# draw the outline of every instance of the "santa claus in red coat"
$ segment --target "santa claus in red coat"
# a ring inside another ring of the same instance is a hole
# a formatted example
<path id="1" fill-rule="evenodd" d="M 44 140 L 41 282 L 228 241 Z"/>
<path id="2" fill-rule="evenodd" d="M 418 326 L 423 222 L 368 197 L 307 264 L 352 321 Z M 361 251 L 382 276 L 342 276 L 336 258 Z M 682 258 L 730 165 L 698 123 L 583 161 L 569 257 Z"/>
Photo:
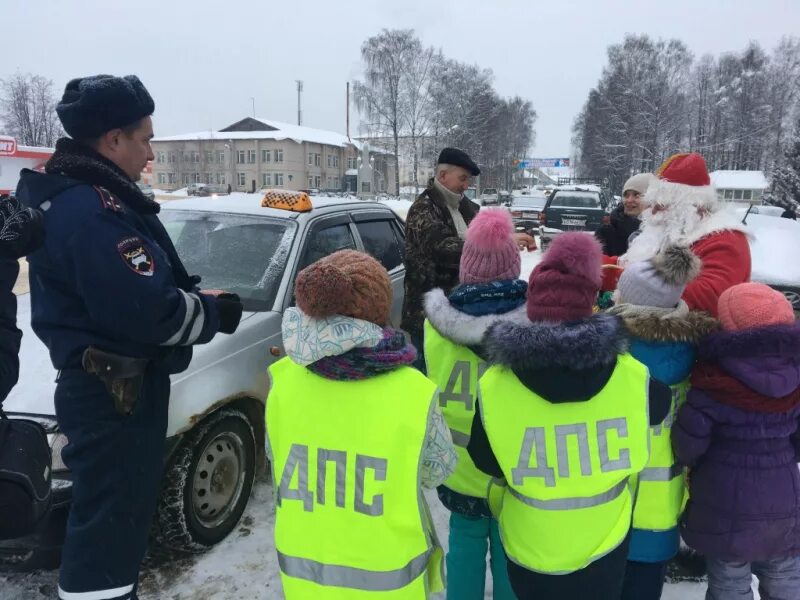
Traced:
<path id="1" fill-rule="evenodd" d="M 620 257 L 604 257 L 605 269 L 604 289 L 614 289 L 621 270 L 626 264 L 649 259 L 668 246 L 679 245 L 689 246 L 694 254 L 702 260 L 702 272 L 687 287 L 682 297 L 691 310 L 702 310 L 716 316 L 719 296 L 727 289 L 737 284 L 749 281 L 751 273 L 751 257 L 746 228 L 733 210 L 719 201 L 715 190 L 711 185 L 705 161 L 699 153 L 675 154 L 660 166 L 646 193 L 645 200 L 649 206 L 642 214 L 642 224 L 638 236 L 631 242 L 627 253 Z"/>

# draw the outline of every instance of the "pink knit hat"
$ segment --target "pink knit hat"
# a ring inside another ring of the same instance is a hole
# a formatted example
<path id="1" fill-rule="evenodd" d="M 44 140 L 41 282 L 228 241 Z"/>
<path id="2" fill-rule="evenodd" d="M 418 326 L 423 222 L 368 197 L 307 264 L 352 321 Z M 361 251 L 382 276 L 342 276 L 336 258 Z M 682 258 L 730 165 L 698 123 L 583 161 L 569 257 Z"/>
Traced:
<path id="1" fill-rule="evenodd" d="M 791 304 L 782 294 L 764 284 L 751 282 L 739 284 L 728 289 L 720 296 L 718 303 L 718 311 L 719 319 L 724 329 L 730 331 L 778 325 L 792 325 L 795 321 L 794 311 Z"/>
<path id="2" fill-rule="evenodd" d="M 514 231 L 511 216 L 507 210 L 499 208 L 481 210 L 468 227 L 461 257 L 459 275 L 460 283 L 465 284 L 485 283 L 502 280 L 516 279 L 520 277 L 521 263 L 520 253 L 511 235 Z"/>
<path id="3" fill-rule="evenodd" d="M 559 322 L 583 319 L 592 315 L 594 305 L 601 286 L 601 267 L 602 253 L 601 248 L 594 236 L 577 232 L 568 232 L 556 236 L 541 261 L 532 272 L 529 281 L 527 297 L 527 316 L 532 321 L 542 321 Z"/>

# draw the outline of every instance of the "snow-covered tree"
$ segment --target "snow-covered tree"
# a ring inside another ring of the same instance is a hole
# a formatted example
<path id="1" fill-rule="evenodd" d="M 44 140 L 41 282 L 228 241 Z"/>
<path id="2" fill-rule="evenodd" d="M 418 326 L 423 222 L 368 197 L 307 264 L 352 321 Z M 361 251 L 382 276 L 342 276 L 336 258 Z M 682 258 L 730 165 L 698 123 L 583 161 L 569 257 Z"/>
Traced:
<path id="1" fill-rule="evenodd" d="M 18 73 L 0 82 L 0 118 L 3 124 L 2 132 L 14 136 L 19 144 L 29 146 L 52 147 L 63 132 L 55 110 L 56 98 L 53 89 L 53 82 L 39 75 Z"/>
<path id="2" fill-rule="evenodd" d="M 798 118 L 795 128 L 793 138 L 785 150 L 783 164 L 773 172 L 770 187 L 764 197 L 764 201 L 771 204 L 797 210 L 800 206 L 800 118 Z"/>

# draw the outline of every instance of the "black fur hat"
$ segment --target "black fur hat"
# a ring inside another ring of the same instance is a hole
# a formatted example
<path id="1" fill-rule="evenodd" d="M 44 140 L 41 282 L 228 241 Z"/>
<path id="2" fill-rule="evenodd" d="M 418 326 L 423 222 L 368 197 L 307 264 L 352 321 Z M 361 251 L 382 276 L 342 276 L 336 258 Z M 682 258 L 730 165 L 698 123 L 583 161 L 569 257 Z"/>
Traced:
<path id="1" fill-rule="evenodd" d="M 467 153 L 457 148 L 446 147 L 442 150 L 437 160 L 437 164 L 447 164 L 461 167 L 470 172 L 471 175 L 476 176 L 480 174 L 480 170 L 477 164 L 471 159 Z"/>
<path id="2" fill-rule="evenodd" d="M 65 130 L 75 140 L 87 140 L 96 138 L 110 130 L 130 125 L 154 112 L 154 101 L 138 77 L 134 75 L 119 77 L 108 75 L 96 75 L 71 80 L 67 85 L 62 98 L 55 108 Z"/>

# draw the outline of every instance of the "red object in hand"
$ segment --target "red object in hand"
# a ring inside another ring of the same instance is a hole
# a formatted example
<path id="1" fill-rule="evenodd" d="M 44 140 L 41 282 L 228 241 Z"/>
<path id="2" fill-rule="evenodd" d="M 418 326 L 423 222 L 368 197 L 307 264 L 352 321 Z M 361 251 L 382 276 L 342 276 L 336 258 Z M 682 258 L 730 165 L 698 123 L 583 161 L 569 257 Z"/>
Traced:
<path id="1" fill-rule="evenodd" d="M 616 289 L 618 281 L 623 271 L 623 268 L 617 265 L 618 257 L 602 255 L 602 274 L 601 291 L 613 291 Z"/>

